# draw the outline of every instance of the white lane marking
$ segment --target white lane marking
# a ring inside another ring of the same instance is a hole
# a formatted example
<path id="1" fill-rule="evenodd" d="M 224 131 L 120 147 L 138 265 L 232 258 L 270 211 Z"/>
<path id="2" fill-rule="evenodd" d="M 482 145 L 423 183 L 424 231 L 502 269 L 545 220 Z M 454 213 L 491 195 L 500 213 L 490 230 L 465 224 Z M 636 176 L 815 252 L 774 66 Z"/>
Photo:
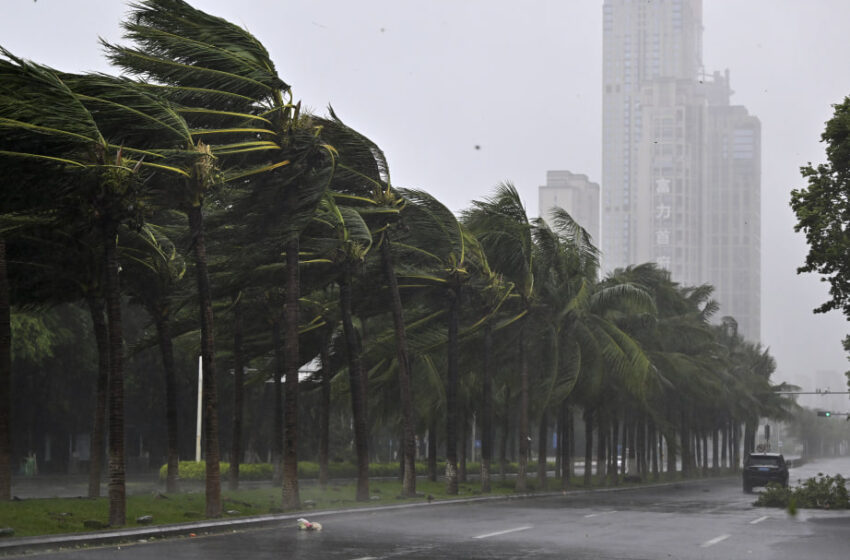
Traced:
<path id="1" fill-rule="evenodd" d="M 712 546 L 729 538 L 732 535 L 727 534 L 721 535 L 715 538 L 705 542 L 700 545 L 701 548 L 706 548 Z"/>
<path id="2" fill-rule="evenodd" d="M 769 519 L 769 516 L 763 516 L 762 517 L 755 519 L 749 523 L 754 525 L 766 520 Z"/>
<path id="3" fill-rule="evenodd" d="M 590 514 L 583 516 L 586 518 L 590 518 L 607 515 L 615 513 L 617 513 L 617 510 L 614 510 L 610 511 L 602 512 Z"/>
<path id="4" fill-rule="evenodd" d="M 366 557 L 362 557 L 354 559 L 352 560 L 378 560 L 378 558 L 377 557 L 365 556 Z"/>
<path id="5" fill-rule="evenodd" d="M 527 530 L 532 528 L 534 526 L 528 525 L 515 528 L 485 534 L 481 535 L 474 536 L 471 538 L 478 539 L 482 539 L 502 535 L 510 533 L 522 531 Z"/>

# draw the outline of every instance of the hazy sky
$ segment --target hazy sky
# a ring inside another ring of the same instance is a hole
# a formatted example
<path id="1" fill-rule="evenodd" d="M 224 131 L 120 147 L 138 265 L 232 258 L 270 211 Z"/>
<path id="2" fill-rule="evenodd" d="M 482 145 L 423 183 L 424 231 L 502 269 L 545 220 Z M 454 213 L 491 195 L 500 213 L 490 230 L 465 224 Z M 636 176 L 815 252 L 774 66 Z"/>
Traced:
<path id="1" fill-rule="evenodd" d="M 426 189 L 456 211 L 466 207 L 470 200 L 487 196 L 499 181 L 512 180 L 524 196 L 529 214 L 537 215 L 537 187 L 545 182 L 546 170 L 565 169 L 601 180 L 601 118 L 602 0 L 357 0 L 194 0 L 193 5 L 247 27 L 267 46 L 281 75 L 304 105 L 320 113 L 330 103 L 342 119 L 376 141 L 387 153 L 394 185 Z M 795 272 L 808 251 L 802 234 L 793 233 L 794 217 L 788 206 L 790 189 L 803 185 L 798 167 L 825 158 L 819 138 L 833 105 L 850 93 L 847 55 L 850 51 L 850 3 L 845 0 L 703 0 L 705 71 L 730 69 L 734 103 L 743 105 L 762 121 L 762 341 L 778 360 L 779 379 L 797 379 L 808 372 L 849 369 L 840 342 L 848 328 L 841 314 L 813 315 L 810 311 L 826 299 L 826 286 L 810 275 L 798 276 Z M 118 42 L 125 4 L 118 0 L 1 0 L 0 44 L 18 55 L 68 71 L 107 70 L 96 37 Z"/>

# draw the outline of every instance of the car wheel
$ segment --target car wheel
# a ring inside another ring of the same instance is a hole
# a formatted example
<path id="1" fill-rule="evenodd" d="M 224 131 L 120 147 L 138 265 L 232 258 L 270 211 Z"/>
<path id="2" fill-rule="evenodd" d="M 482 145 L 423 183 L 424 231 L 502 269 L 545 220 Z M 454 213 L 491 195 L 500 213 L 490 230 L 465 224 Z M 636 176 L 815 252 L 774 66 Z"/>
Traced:
<path id="1" fill-rule="evenodd" d="M 748 485 L 747 482 L 744 482 L 743 485 L 743 489 L 744 493 L 748 493 L 746 494 L 752 493 L 752 485 Z"/>

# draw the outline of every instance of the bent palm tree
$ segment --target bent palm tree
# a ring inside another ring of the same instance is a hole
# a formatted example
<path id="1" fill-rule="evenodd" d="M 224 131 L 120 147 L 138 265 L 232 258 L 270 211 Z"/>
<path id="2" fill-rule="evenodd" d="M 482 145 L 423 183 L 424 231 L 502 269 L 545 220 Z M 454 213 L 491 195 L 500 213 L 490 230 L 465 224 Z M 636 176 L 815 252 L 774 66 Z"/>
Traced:
<path id="1" fill-rule="evenodd" d="M 372 246 L 372 237 L 368 227 L 356 209 L 337 205 L 329 193 L 324 198 L 314 219 L 314 229 L 309 230 L 305 243 L 316 258 L 308 259 L 307 264 L 322 263 L 331 264 L 339 290 L 339 305 L 348 363 L 349 377 L 357 468 L 357 479 L 356 500 L 366 502 L 369 498 L 368 466 L 369 462 L 365 380 L 360 337 L 355 328 L 352 313 L 352 286 L 355 270 L 362 263 Z"/>
<path id="2" fill-rule="evenodd" d="M 139 173 L 152 166 L 171 172 L 182 173 L 179 169 L 159 163 L 143 162 L 142 157 L 161 160 L 162 156 L 148 150 L 120 145 L 128 140 L 133 141 L 155 129 L 165 137 L 180 129 L 182 120 L 166 105 L 140 91 L 131 82 L 102 76 L 77 76 L 58 73 L 46 67 L 24 61 L 3 50 L 7 60 L 0 63 L 0 80 L 3 84 L 0 125 L 4 131 L 4 141 L 0 149 L 0 157 L 25 163 L 19 168 L 33 172 L 32 162 L 45 162 L 40 172 L 56 195 L 57 209 L 71 209 L 73 214 L 62 219 L 67 223 L 85 228 L 94 226 L 100 234 L 103 251 L 107 319 L 109 342 L 109 415 L 110 525 L 124 525 L 125 519 L 122 335 L 118 257 L 116 241 L 119 227 L 125 223 L 140 223 L 143 218 L 140 211 L 141 183 L 138 179 Z M 115 126 L 119 122 L 125 125 L 131 114 L 137 126 Z M 24 177 L 24 184 L 39 176 Z"/>
<path id="3" fill-rule="evenodd" d="M 517 491 L 524 492 L 527 488 L 527 471 L 529 432 L 529 369 L 527 341 L 527 316 L 531 309 L 535 296 L 533 264 L 534 258 L 533 227 L 528 217 L 518 192 L 512 184 L 504 183 L 498 186 L 494 195 L 482 201 L 473 201 L 473 207 L 463 213 L 462 219 L 480 241 L 489 262 L 495 272 L 500 273 L 514 285 L 518 296 L 521 316 L 517 321 L 517 332 L 516 346 L 519 363 L 520 398 L 519 421 L 519 461 L 516 486 Z"/>
<path id="4" fill-rule="evenodd" d="M 378 146 L 368 138 L 344 124 L 331 109 L 331 118 L 322 121 L 323 135 L 334 147 L 338 155 L 336 171 L 332 187 L 342 200 L 346 198 L 362 206 L 361 210 L 373 231 L 379 234 L 377 242 L 380 248 L 381 266 L 390 294 L 390 304 L 393 320 L 400 402 L 402 415 L 402 461 L 403 467 L 402 496 L 413 497 L 416 493 L 415 458 L 415 438 L 410 368 L 411 364 L 407 334 L 392 247 L 392 234 L 400 212 L 406 201 L 392 187 L 386 158 Z"/>
<path id="5" fill-rule="evenodd" d="M 203 203 L 219 177 L 213 158 L 219 158 L 224 181 L 240 181 L 262 175 L 262 187 L 282 192 L 289 226 L 284 250 L 287 267 L 285 318 L 286 432 L 282 497 L 284 509 L 300 505 L 297 475 L 298 301 L 298 234 L 317 203 L 316 189 L 305 189 L 311 196 L 302 196 L 300 189 L 303 179 L 330 167 L 317 139 L 315 127 L 300 114 L 299 106 L 292 103 L 290 88 L 278 75 L 266 49 L 253 35 L 238 26 L 194 8 L 181 0 L 146 0 L 136 5 L 130 18 L 124 22 L 125 36 L 135 42 L 135 48 L 107 45 L 110 59 L 128 72 L 147 77 L 148 85 L 181 106 L 180 110 L 192 127 L 192 145 L 202 146 L 207 158 L 195 181 L 187 182 L 175 205 L 188 215 L 194 245 L 202 321 L 202 350 L 204 357 L 206 405 L 207 477 L 207 515 L 216 516 L 221 514 L 215 389 L 215 373 L 212 308 L 204 242 Z M 202 138 L 212 139 L 210 147 L 201 142 Z"/>

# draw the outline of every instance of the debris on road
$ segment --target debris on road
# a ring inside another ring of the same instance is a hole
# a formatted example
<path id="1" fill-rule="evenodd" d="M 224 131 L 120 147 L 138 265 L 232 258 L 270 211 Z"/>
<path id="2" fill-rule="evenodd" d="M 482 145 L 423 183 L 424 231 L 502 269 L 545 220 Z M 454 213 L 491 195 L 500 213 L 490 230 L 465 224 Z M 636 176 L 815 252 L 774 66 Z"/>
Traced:
<path id="1" fill-rule="evenodd" d="M 304 518 L 299 518 L 297 521 L 297 526 L 299 530 L 314 531 L 322 531 L 322 525 L 317 522 L 311 522 Z"/>

